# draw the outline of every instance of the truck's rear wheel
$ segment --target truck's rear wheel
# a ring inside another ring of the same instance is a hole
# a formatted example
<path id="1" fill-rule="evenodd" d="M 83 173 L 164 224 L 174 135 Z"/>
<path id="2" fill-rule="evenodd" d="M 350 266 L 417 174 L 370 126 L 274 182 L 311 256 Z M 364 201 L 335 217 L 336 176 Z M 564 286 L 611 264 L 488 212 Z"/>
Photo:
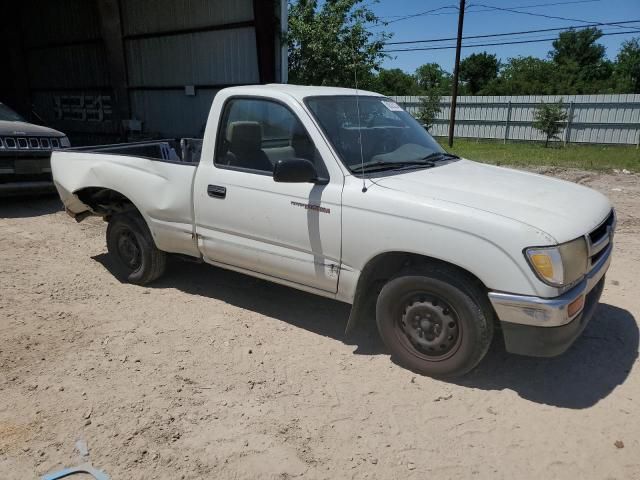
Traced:
<path id="1" fill-rule="evenodd" d="M 436 377 L 451 377 L 465 374 L 475 367 L 486 354 L 493 337 L 493 323 L 491 310 L 477 285 L 455 270 L 444 267 L 437 267 L 417 273 L 406 273 L 392 279 L 383 287 L 377 300 L 376 313 L 378 328 L 384 342 L 399 363 L 417 372 Z"/>
<path id="2" fill-rule="evenodd" d="M 113 257 L 122 273 L 122 275 L 128 282 L 140 285 L 145 285 L 159 278 L 164 272 L 166 265 L 166 254 L 156 248 L 154 241 L 144 220 L 140 215 L 134 212 L 113 215 L 109 221 L 106 234 L 108 252 Z"/>

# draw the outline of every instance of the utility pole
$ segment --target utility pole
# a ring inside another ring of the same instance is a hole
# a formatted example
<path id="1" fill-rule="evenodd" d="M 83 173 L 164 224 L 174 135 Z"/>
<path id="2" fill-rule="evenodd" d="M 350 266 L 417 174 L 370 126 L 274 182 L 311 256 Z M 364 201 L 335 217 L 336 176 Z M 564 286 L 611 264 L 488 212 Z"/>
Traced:
<path id="1" fill-rule="evenodd" d="M 453 142 L 455 123 L 458 88 L 458 81 L 460 61 L 463 27 L 465 4 L 465 0 L 460 0 L 457 37 L 455 62 L 453 76 L 453 83 L 451 103 L 450 117 L 448 143 L 449 147 L 453 147 Z"/>

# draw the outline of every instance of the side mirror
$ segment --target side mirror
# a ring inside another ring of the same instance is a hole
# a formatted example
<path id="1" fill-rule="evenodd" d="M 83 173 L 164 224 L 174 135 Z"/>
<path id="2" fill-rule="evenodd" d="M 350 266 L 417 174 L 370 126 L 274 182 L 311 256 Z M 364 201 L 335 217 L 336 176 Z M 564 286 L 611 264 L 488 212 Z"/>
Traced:
<path id="1" fill-rule="evenodd" d="M 318 178 L 317 172 L 313 163 L 306 159 L 298 158 L 290 158 L 292 159 L 278 160 L 275 165 L 273 172 L 273 178 L 275 182 L 288 183 L 309 183 L 324 184 L 329 183 L 327 179 Z"/>

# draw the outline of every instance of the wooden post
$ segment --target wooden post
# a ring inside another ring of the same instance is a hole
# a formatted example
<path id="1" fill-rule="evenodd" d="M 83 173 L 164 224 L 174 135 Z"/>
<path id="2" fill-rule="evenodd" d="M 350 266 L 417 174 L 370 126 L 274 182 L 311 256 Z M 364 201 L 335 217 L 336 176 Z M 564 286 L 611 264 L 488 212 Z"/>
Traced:
<path id="1" fill-rule="evenodd" d="M 457 100 L 458 84 L 459 69 L 461 49 L 465 4 L 465 0 L 460 0 L 458 26 L 455 61 L 453 76 L 453 83 L 451 103 L 448 143 L 449 147 L 453 147 L 453 140 L 455 125 L 455 120 Z"/>
<path id="2" fill-rule="evenodd" d="M 567 124 L 565 129 L 564 142 L 563 142 L 565 146 L 570 142 L 570 135 L 571 127 L 573 119 L 574 107 L 574 103 L 572 100 L 569 105 L 568 113 L 567 118 Z"/>
<path id="3" fill-rule="evenodd" d="M 509 133 L 509 127 L 511 115 L 512 107 L 512 103 L 510 100 L 508 103 L 507 111 L 507 115 L 505 125 L 505 130 L 504 139 L 503 143 L 506 144 L 508 139 Z"/>

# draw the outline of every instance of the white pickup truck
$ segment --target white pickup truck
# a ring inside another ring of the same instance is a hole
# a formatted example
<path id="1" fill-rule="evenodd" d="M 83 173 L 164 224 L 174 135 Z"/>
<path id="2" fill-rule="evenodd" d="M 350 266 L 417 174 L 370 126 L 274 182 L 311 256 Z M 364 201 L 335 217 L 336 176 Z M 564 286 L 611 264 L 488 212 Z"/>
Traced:
<path id="1" fill-rule="evenodd" d="M 582 186 L 538 175 L 478 163 L 447 154 L 411 116 L 391 100 L 376 93 L 337 88 L 269 85 L 225 88 L 216 95 L 211 108 L 199 159 L 162 159 L 107 153 L 55 151 L 52 158 L 53 179 L 68 213 L 79 221 L 88 215 L 102 216 L 107 223 L 106 240 L 108 251 L 122 267 L 131 283 L 146 284 L 162 275 L 168 254 L 177 254 L 352 304 L 347 330 L 360 320 L 375 319 L 381 336 L 393 356 L 406 367 L 432 376 L 454 376 L 468 372 L 484 357 L 496 332 L 500 332 L 508 351 L 524 355 L 553 356 L 564 352 L 583 330 L 597 306 L 611 258 L 615 213 L 607 197 Z"/>

